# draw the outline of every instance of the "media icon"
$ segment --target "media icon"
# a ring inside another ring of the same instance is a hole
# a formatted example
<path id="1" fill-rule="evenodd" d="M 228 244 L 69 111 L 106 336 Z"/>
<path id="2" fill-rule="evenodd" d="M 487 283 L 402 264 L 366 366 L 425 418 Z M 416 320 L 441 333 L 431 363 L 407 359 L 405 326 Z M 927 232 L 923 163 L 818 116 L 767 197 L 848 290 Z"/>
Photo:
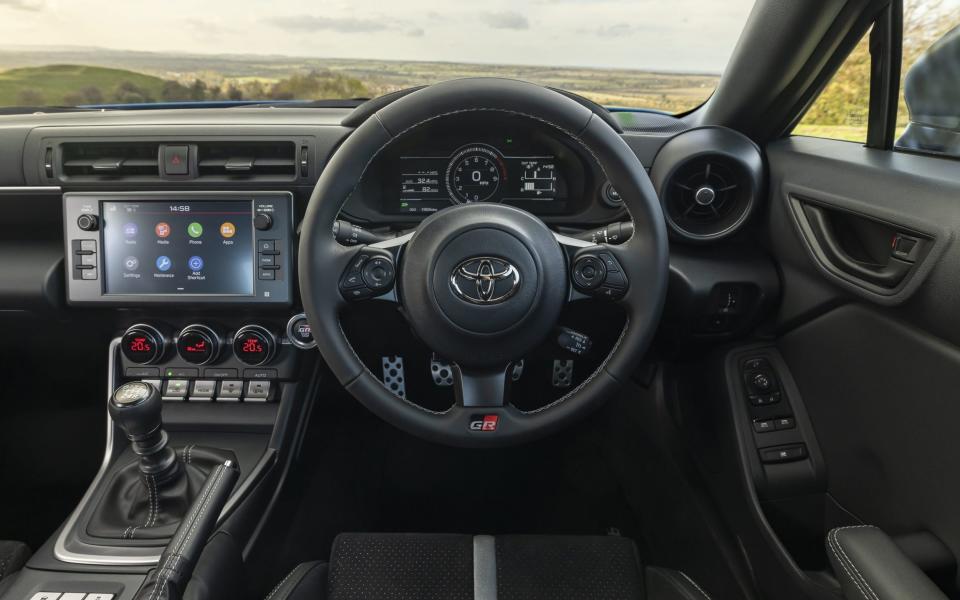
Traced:
<path id="1" fill-rule="evenodd" d="M 191 256 L 188 261 L 188 266 L 191 271 L 201 271 L 204 266 L 204 262 L 202 258 L 198 256 Z"/>
<path id="2" fill-rule="evenodd" d="M 165 222 L 158 222 L 155 227 L 155 233 L 157 237 L 162 238 L 167 238 L 171 232 L 171 228 L 169 224 Z"/>
<path id="3" fill-rule="evenodd" d="M 171 259 L 167 256 L 161 256 L 156 259 L 156 267 L 159 271 L 164 272 L 168 271 L 172 267 L 172 263 Z"/>
<path id="4" fill-rule="evenodd" d="M 203 228 L 201 224 L 197 222 L 191 222 L 188 226 L 187 231 L 191 238 L 199 238 L 203 233 Z"/>

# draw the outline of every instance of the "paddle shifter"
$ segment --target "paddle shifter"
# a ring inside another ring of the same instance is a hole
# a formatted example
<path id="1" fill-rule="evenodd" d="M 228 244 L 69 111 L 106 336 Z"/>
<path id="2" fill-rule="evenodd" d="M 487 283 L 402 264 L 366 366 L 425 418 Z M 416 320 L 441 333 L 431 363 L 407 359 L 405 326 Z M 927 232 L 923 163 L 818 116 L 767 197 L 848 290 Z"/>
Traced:
<path id="1" fill-rule="evenodd" d="M 130 442 L 133 452 L 139 456 L 139 470 L 144 475 L 160 481 L 169 480 L 179 470 L 179 463 L 175 452 L 168 445 L 168 436 L 162 427 L 162 403 L 160 394 L 154 386 L 143 382 L 131 382 L 122 385 L 115 390 L 109 404 L 109 412 L 112 418 L 124 432 Z"/>

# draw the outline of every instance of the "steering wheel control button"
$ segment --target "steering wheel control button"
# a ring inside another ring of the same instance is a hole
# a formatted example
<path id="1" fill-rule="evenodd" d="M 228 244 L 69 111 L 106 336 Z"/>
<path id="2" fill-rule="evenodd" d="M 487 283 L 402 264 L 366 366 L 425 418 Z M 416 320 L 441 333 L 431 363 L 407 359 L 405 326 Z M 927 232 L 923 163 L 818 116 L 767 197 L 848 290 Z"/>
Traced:
<path id="1" fill-rule="evenodd" d="M 298 348 L 306 350 L 314 348 L 317 344 L 312 334 L 312 328 L 304 313 L 300 313 L 292 317 L 288 322 L 286 328 L 286 334 L 291 343 Z"/>
<path id="2" fill-rule="evenodd" d="M 259 325 L 248 325 L 237 331 L 233 341 L 233 352 L 241 362 L 253 366 L 257 366 L 265 364 L 271 360 L 276 352 L 277 346 L 275 338 L 269 330 Z"/>
<path id="3" fill-rule="evenodd" d="M 214 362 L 219 354 L 220 348 L 220 338 L 210 327 L 203 325 L 190 325 L 183 329 L 177 339 L 176 345 L 178 354 L 182 359 L 192 364 L 202 365 Z"/>
<path id="4" fill-rule="evenodd" d="M 393 262 L 384 257 L 374 257 L 367 262 L 363 267 L 362 272 L 362 279 L 366 286 L 375 292 L 382 291 L 390 288 L 393 284 L 395 276 L 395 271 Z"/>
<path id="5" fill-rule="evenodd" d="M 597 289 L 603 284 L 607 274 L 607 270 L 604 262 L 597 257 L 592 255 L 585 255 L 576 259 L 573 270 L 573 281 L 576 287 L 582 291 L 591 291 Z"/>
<path id="6" fill-rule="evenodd" d="M 130 362 L 143 365 L 156 363 L 162 358 L 165 348 L 164 336 L 154 327 L 146 324 L 139 324 L 129 327 L 122 337 L 120 345 L 122 353 Z"/>

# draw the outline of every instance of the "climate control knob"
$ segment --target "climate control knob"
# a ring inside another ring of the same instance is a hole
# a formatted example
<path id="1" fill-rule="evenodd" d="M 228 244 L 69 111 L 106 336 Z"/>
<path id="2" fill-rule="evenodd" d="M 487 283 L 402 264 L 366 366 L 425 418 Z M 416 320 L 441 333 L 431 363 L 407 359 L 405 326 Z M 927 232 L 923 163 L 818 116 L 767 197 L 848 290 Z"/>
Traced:
<path id="1" fill-rule="evenodd" d="M 121 338 L 121 350 L 124 356 L 131 362 L 144 365 L 156 363 L 163 357 L 166 347 L 166 338 L 157 328 L 147 324 L 136 324 L 129 327 Z"/>
<path id="2" fill-rule="evenodd" d="M 212 363 L 216 360 L 220 352 L 220 336 L 211 328 L 205 325 L 193 324 L 184 328 L 177 337 L 176 345 L 178 355 L 184 360 L 192 364 L 201 365 Z"/>
<path id="3" fill-rule="evenodd" d="M 258 366 L 268 363 L 273 357 L 276 352 L 277 346 L 276 337 L 267 329 L 259 325 L 247 325 L 237 331 L 233 340 L 233 347 L 234 353 L 239 360 L 251 366 Z"/>

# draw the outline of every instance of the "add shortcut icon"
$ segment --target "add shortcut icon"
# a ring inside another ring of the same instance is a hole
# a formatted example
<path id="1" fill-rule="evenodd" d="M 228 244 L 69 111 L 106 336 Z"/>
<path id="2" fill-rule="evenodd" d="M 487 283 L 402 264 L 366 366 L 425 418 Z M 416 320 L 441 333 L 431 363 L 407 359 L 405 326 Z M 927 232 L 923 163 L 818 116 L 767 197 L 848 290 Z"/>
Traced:
<path id="1" fill-rule="evenodd" d="M 193 271 L 201 271 L 204 266 L 204 262 L 202 258 L 198 256 L 191 256 L 188 261 L 188 267 Z"/>

